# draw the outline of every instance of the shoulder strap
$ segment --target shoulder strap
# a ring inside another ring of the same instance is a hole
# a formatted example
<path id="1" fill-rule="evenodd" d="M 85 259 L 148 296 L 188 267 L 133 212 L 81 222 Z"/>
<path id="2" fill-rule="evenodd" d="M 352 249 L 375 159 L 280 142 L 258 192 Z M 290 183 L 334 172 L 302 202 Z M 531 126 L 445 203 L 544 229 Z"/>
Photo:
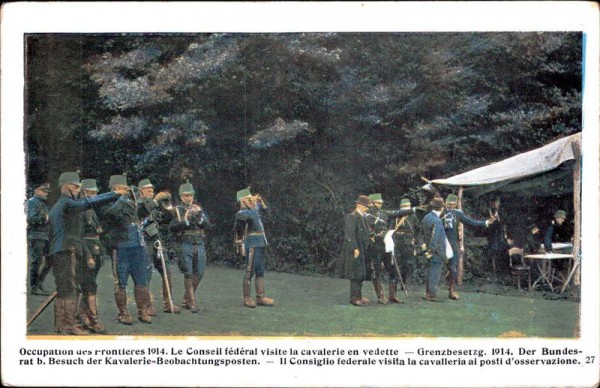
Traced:
<path id="1" fill-rule="evenodd" d="M 179 206 L 176 206 L 175 208 L 178 221 L 179 222 L 181 222 L 181 218 L 179 210 Z"/>

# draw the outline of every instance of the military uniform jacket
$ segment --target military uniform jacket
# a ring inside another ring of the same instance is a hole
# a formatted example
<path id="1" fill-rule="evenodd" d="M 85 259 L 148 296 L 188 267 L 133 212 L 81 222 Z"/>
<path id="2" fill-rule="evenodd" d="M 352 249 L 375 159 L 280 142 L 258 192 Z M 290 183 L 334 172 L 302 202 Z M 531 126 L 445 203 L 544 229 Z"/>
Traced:
<path id="1" fill-rule="evenodd" d="M 84 240 L 85 244 L 90 252 L 92 256 L 98 256 L 104 254 L 104 251 L 100 240 L 100 236 L 103 232 L 100 222 L 96 213 L 94 209 L 88 209 L 81 214 L 83 222 L 83 230 Z"/>
<path id="2" fill-rule="evenodd" d="M 451 209 L 453 210 L 446 209 L 442 217 L 442 219 L 447 237 L 450 243 L 454 244 L 458 242 L 458 223 L 460 222 L 466 225 L 473 227 L 486 227 L 486 221 L 480 221 L 472 219 L 465 215 L 463 211 L 458 209 Z"/>
<path id="3" fill-rule="evenodd" d="M 49 241 L 49 211 L 45 200 L 44 199 L 34 196 L 27 201 L 27 236 L 28 240 L 35 239 Z"/>
<path id="4" fill-rule="evenodd" d="M 570 242 L 573 236 L 573 232 L 572 228 L 568 225 L 566 221 L 561 225 L 556 224 L 553 220 L 547 228 L 544 238 L 544 247 L 546 251 L 552 251 L 552 242 Z"/>
<path id="5" fill-rule="evenodd" d="M 50 251 L 50 255 L 64 251 L 70 251 L 75 249 L 75 252 L 81 255 L 83 251 L 82 243 L 83 239 L 83 223 L 81 214 L 84 210 L 99 206 L 105 203 L 115 200 L 119 195 L 111 192 L 99 195 L 93 198 L 87 198 L 76 200 L 66 196 L 62 195 L 54 205 L 49 212 L 51 244 Z"/>
<path id="6" fill-rule="evenodd" d="M 345 278 L 353 280 L 363 280 L 367 279 L 369 275 L 367 259 L 365 255 L 369 246 L 369 229 L 365 221 L 365 217 L 355 211 L 346 216 L 344 222 L 344 237 L 343 248 L 341 258 L 341 262 L 343 270 L 340 274 Z M 360 253 L 358 257 L 354 258 L 354 249 L 358 249 Z"/>
<path id="7" fill-rule="evenodd" d="M 385 235 L 389 229 L 388 224 L 389 224 L 388 219 L 395 217 L 399 217 L 414 213 L 413 209 L 402 209 L 390 211 L 384 210 L 380 210 L 373 206 L 368 209 L 368 211 L 365 216 L 365 220 L 369 229 L 370 235 L 378 238 L 383 239 Z"/>
<path id="8" fill-rule="evenodd" d="M 205 230 L 212 226 L 208 215 L 203 209 L 189 216 L 187 223 L 185 219 L 185 215 L 189 208 L 189 205 L 181 204 L 174 208 L 176 216 L 175 216 L 171 224 L 171 230 L 176 240 L 181 243 L 187 243 L 196 244 L 204 241 L 205 234 Z"/>
<path id="9" fill-rule="evenodd" d="M 137 203 L 125 196 L 121 196 L 118 200 L 104 210 L 104 216 L 109 227 L 111 246 L 118 248 L 128 248 L 145 246 L 145 242 L 142 233 L 140 222 L 137 213 Z"/>
<path id="10" fill-rule="evenodd" d="M 433 256 L 440 258 L 446 258 L 446 237 L 444 227 L 441 220 L 437 214 L 431 211 L 423 218 L 423 231 L 428 250 Z"/>
<path id="11" fill-rule="evenodd" d="M 267 241 L 264 226 L 262 219 L 262 214 L 265 209 L 259 204 L 257 204 L 255 209 L 247 209 L 241 210 L 236 213 L 234 224 L 234 231 L 237 236 L 243 236 L 243 243 L 248 247 L 263 247 L 267 245 Z"/>
<path id="12" fill-rule="evenodd" d="M 409 214 L 409 215 L 401 217 L 395 220 L 395 222 L 390 224 L 390 229 L 396 230 L 393 236 L 395 244 L 413 245 L 420 245 L 423 243 L 422 228 L 421 220 L 414 214 Z"/>

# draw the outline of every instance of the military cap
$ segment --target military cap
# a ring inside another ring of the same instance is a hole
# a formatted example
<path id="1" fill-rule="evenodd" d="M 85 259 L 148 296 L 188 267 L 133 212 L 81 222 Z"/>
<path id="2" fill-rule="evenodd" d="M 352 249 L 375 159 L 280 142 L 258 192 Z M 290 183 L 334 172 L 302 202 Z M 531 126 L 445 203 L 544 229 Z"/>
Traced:
<path id="1" fill-rule="evenodd" d="M 246 189 L 239 190 L 236 194 L 237 203 L 238 202 L 244 198 L 252 195 L 250 189 L 248 188 L 244 188 Z"/>
<path id="2" fill-rule="evenodd" d="M 446 199 L 446 204 L 456 204 L 458 201 L 458 197 L 454 194 L 449 194 Z"/>
<path id="3" fill-rule="evenodd" d="M 98 187 L 95 179 L 85 179 L 81 181 L 82 187 L 83 190 L 92 191 L 99 191 Z"/>
<path id="4" fill-rule="evenodd" d="M 553 216 L 555 218 L 561 218 L 566 219 L 566 211 L 562 210 L 556 210 Z"/>
<path id="5" fill-rule="evenodd" d="M 370 203 L 369 197 L 365 195 L 359 195 L 358 199 L 354 202 L 357 204 L 364 205 L 362 206 L 368 207 Z"/>
<path id="6" fill-rule="evenodd" d="M 440 209 L 444 207 L 444 202 L 442 197 L 436 196 L 430 202 L 430 206 L 435 209 Z"/>
<path id="7" fill-rule="evenodd" d="M 123 175 L 112 175 L 109 180 L 109 187 L 113 187 L 116 185 L 122 185 L 126 186 L 128 185 L 127 181 L 127 177 L 124 173 Z"/>
<path id="8" fill-rule="evenodd" d="M 142 179 L 138 184 L 139 189 L 151 187 L 153 188 L 155 187 L 151 182 L 149 179 Z"/>
<path id="9" fill-rule="evenodd" d="M 180 195 L 186 193 L 195 194 L 195 191 L 193 186 L 189 181 L 189 179 L 186 179 L 186 183 L 180 185 L 179 189 L 179 193 Z"/>
<path id="10" fill-rule="evenodd" d="M 49 192 L 51 191 L 50 187 L 50 183 L 46 182 L 42 183 L 41 183 L 34 185 L 34 189 L 37 190 L 46 191 L 44 192 Z"/>
<path id="11" fill-rule="evenodd" d="M 411 202 L 409 198 L 403 198 L 402 200 L 401 198 L 400 206 L 411 206 Z"/>
<path id="12" fill-rule="evenodd" d="M 64 172 L 60 174 L 58 185 L 62 186 L 66 184 L 74 184 L 80 186 L 81 184 L 80 180 L 79 173 L 75 171 L 76 172 Z"/>
<path id="13" fill-rule="evenodd" d="M 382 195 L 379 193 L 375 193 L 377 194 L 370 194 L 369 197 L 368 197 L 371 202 L 381 202 L 383 203 Z"/>

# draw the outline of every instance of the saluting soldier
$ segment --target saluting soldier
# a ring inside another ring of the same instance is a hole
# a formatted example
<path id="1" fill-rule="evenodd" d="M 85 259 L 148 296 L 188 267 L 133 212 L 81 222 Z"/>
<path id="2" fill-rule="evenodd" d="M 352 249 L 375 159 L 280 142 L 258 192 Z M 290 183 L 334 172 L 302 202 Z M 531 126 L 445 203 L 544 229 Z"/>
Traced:
<path id="1" fill-rule="evenodd" d="M 389 275 L 390 283 L 389 289 L 390 293 L 390 300 L 394 303 L 401 303 L 396 294 L 398 280 L 398 276 L 393 258 L 392 252 L 386 252 L 386 248 L 384 239 L 388 231 L 389 220 L 394 217 L 400 217 L 414 214 L 414 208 L 393 210 L 382 210 L 383 203 L 382 194 L 378 193 L 369 195 L 370 206 L 365 216 L 365 220 L 369 229 L 371 240 L 370 248 L 367 252 L 367 256 L 372 260 L 373 268 L 372 282 L 380 304 L 387 304 L 388 300 L 385 296 L 382 284 L 382 269 L 385 268 Z"/>
<path id="2" fill-rule="evenodd" d="M 181 247 L 180 268 L 184 275 L 184 294 L 182 306 L 186 309 L 190 309 L 192 313 L 198 313 L 198 306 L 195 293 L 204 274 L 206 265 L 206 254 L 204 241 L 205 235 L 205 229 L 210 228 L 211 224 L 208 216 L 200 204 L 194 202 L 195 191 L 193 186 L 187 179 L 186 182 L 179 187 L 179 192 L 181 203 L 175 207 L 175 215 L 171 228 L 175 238 Z"/>
<path id="3" fill-rule="evenodd" d="M 395 256 L 398 263 L 403 263 L 402 268 L 404 269 L 406 281 L 413 274 L 417 266 L 416 256 L 417 252 L 425 250 L 423 239 L 422 227 L 421 222 L 415 213 L 391 219 L 390 226 L 394 231 L 393 237 L 395 250 Z M 400 208 L 408 210 L 412 207 L 411 202 L 409 198 L 402 198 L 400 204 Z M 395 283 L 390 283 L 390 294 L 389 301 L 394 301 L 392 294 L 396 299 L 397 282 Z"/>
<path id="4" fill-rule="evenodd" d="M 163 247 L 164 241 L 161 235 L 160 226 L 168 224 L 172 221 L 173 217 L 171 212 L 161 205 L 163 200 L 170 198 L 170 194 L 166 192 L 160 192 L 154 196 L 154 186 L 149 179 L 143 179 L 138 183 L 139 193 L 139 198 L 138 217 L 142 220 L 142 224 L 146 245 L 145 249 L 150 268 L 149 271 L 148 283 L 150 283 L 152 276 L 152 266 L 158 271 L 162 279 L 163 311 L 166 312 L 180 313 L 179 307 L 174 305 L 169 298 L 172 293 L 172 280 L 170 267 L 167 263 L 167 259 L 164 255 L 165 269 L 157 248 L 157 244 Z M 148 315 L 155 315 L 155 310 L 151 302 Z"/>
<path id="5" fill-rule="evenodd" d="M 236 197 L 240 205 L 240 209 L 235 216 L 234 230 L 236 243 L 240 246 L 241 253 L 244 255 L 245 259 L 246 268 L 243 280 L 243 305 L 250 308 L 258 306 L 273 306 L 274 302 L 272 298 L 265 296 L 265 282 L 264 278 L 265 268 L 265 249 L 267 242 L 262 216 L 267 207 L 264 201 L 260 195 L 253 195 L 249 189 L 244 189 L 237 192 Z M 251 298 L 251 282 L 253 276 L 255 279 L 256 301 Z"/>
<path id="6" fill-rule="evenodd" d="M 458 224 L 459 222 L 471 227 L 478 227 L 483 228 L 487 227 L 493 222 L 493 218 L 483 221 L 471 219 L 463 211 L 456 208 L 458 197 L 453 194 L 449 194 L 446 199 L 445 203 L 446 207 L 442 219 L 444 226 L 446 235 L 453 251 L 453 256 L 449 262 L 450 270 L 448 276 L 448 282 L 449 298 L 453 300 L 458 300 L 459 296 L 455 289 L 458 279 L 458 265 L 460 249 L 458 235 Z"/>
<path id="7" fill-rule="evenodd" d="M 127 295 L 126 290 L 129 276 L 133 277 L 134 287 L 134 293 L 138 314 L 138 318 L 141 322 L 150 324 L 152 320 L 147 312 L 150 304 L 150 296 L 148 286 L 148 264 L 145 254 L 145 244 L 140 221 L 137 214 L 138 208 L 137 197 L 135 193 L 129 190 L 126 175 L 111 175 L 108 186 L 114 191 L 123 191 L 130 192 L 130 195 L 120 197 L 113 205 L 103 211 L 110 230 L 111 244 L 116 250 L 116 265 L 113 265 L 113 271 L 116 275 L 118 286 L 115 292 L 115 299 L 118 310 L 118 322 L 127 325 L 133 325 L 133 320 L 127 309 Z"/>
<path id="8" fill-rule="evenodd" d="M 429 259 L 429 270 L 426 287 L 426 293 L 424 297 L 425 300 L 434 302 L 438 301 L 437 296 L 437 290 L 441 276 L 443 262 L 448 259 L 446 245 L 448 242 L 445 234 L 445 230 L 442 222 L 440 218 L 444 208 L 444 202 L 443 198 L 436 196 L 430 201 L 431 211 L 425 215 L 422 222 L 427 249 L 426 255 Z"/>
<path id="9" fill-rule="evenodd" d="M 346 216 L 344 222 L 344 240 L 342 254 L 342 259 L 343 277 L 350 280 L 350 301 L 352 305 L 359 306 L 365 306 L 370 303 L 369 299 L 362 296 L 362 281 L 371 279 L 372 273 L 372 262 L 368 260 L 367 252 L 370 242 L 369 229 L 366 223 L 365 218 L 370 203 L 368 196 L 360 195 L 355 202 L 355 210 Z"/>
<path id="10" fill-rule="evenodd" d="M 99 272 L 103 264 L 103 257 L 105 253 L 104 247 L 100 240 L 103 230 L 98 217 L 94 209 L 88 209 L 81 213 L 83 221 L 83 234 L 84 242 L 89 253 L 89 257 L 84 257 L 77 269 L 81 295 L 79 307 L 78 317 L 84 328 L 96 333 L 106 333 L 106 328 L 99 320 L 97 305 L 97 284 L 96 280 Z M 95 179 L 85 179 L 81 181 L 84 197 L 90 199 L 94 198 L 98 193 L 98 187 Z"/>
<path id="11" fill-rule="evenodd" d="M 119 189 L 112 193 L 107 193 L 91 198 L 78 199 L 81 189 L 81 184 L 78 172 L 65 172 L 60 175 L 58 185 L 61 192 L 61 196 L 49 212 L 51 245 L 50 254 L 57 290 L 54 312 L 55 316 L 55 331 L 61 334 L 84 335 L 90 333 L 76 324 L 77 298 L 76 294 L 78 287 L 75 270 L 86 257 L 88 251 L 83 241 L 83 223 L 81 214 L 84 210 L 113 201 L 121 195 L 126 194 L 127 189 Z"/>
<path id="12" fill-rule="evenodd" d="M 50 183 L 35 184 L 33 196 L 27 201 L 27 232 L 29 271 L 29 281 L 31 293 L 37 295 L 50 295 L 43 287 L 43 282 L 47 274 L 51 269 L 48 256 L 49 248 L 49 213 L 47 201 L 50 190 Z M 40 268 L 43 263 L 43 267 L 40 273 Z"/>

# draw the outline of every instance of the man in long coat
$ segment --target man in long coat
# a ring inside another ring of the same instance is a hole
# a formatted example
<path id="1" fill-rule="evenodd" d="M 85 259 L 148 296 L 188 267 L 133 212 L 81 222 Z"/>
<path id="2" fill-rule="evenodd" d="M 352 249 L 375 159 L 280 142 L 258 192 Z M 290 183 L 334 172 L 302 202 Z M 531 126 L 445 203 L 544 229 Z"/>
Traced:
<path id="1" fill-rule="evenodd" d="M 425 239 L 427 246 L 427 252 L 426 254 L 429 259 L 429 271 L 424 299 L 430 301 L 437 301 L 436 295 L 441 276 L 443 262 L 448 258 L 446 254 L 446 248 L 447 240 L 442 222 L 440 216 L 444 208 L 444 202 L 442 197 L 434 197 L 430 203 L 432 210 L 424 217 L 422 222 Z"/>
<path id="2" fill-rule="evenodd" d="M 345 217 L 344 228 L 344 241 L 342 255 L 343 273 L 343 277 L 350 280 L 350 301 L 353 305 L 360 306 L 364 306 L 369 304 L 369 300 L 362 296 L 362 281 L 371 279 L 372 275 L 372 263 L 368 258 L 366 254 L 369 246 L 369 229 L 364 219 L 370 203 L 368 196 L 360 195 L 355 202 L 356 206 L 354 211 Z"/>

